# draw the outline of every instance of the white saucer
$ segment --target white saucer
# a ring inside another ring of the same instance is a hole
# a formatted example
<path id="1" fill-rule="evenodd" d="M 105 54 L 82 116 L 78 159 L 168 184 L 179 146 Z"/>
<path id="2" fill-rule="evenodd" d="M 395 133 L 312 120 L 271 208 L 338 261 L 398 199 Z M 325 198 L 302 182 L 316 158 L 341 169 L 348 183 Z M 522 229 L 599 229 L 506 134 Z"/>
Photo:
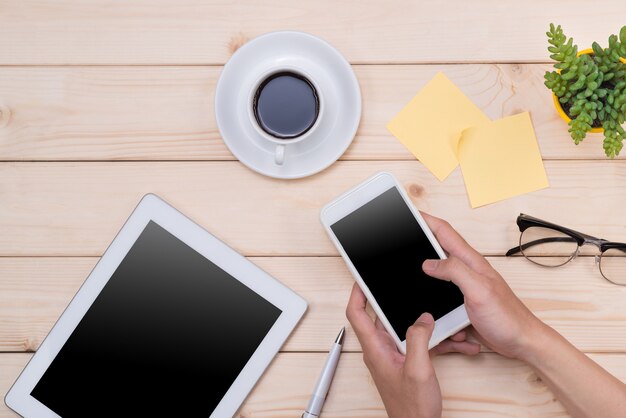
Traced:
<path id="1" fill-rule="evenodd" d="M 215 109 L 217 124 L 225 143 L 235 157 L 252 170 L 271 177 L 289 179 L 305 177 L 323 170 L 337 160 L 345 151 L 353 140 L 359 124 L 361 113 L 361 95 L 356 77 L 350 65 L 336 49 L 321 39 L 306 33 L 290 31 L 268 33 L 253 39 L 237 50 L 225 66 L 218 81 L 215 98 Z M 301 69 L 312 77 L 321 89 L 325 109 L 314 132 L 301 142 L 286 146 L 284 165 L 277 165 L 274 161 L 276 145 L 261 136 L 254 128 L 248 114 L 249 93 L 258 77 L 265 72 L 284 66 Z"/>

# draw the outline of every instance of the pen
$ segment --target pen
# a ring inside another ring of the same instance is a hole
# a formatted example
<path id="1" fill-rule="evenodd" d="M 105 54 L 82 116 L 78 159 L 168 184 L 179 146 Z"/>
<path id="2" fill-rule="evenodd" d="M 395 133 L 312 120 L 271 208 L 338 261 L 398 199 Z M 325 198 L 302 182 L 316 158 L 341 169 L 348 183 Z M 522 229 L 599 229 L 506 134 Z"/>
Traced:
<path id="1" fill-rule="evenodd" d="M 341 330 L 330 350 L 325 364 L 320 375 L 306 410 L 302 415 L 302 418 L 317 418 L 320 414 L 337 366 L 341 351 L 344 338 L 345 327 L 341 329 Z"/>

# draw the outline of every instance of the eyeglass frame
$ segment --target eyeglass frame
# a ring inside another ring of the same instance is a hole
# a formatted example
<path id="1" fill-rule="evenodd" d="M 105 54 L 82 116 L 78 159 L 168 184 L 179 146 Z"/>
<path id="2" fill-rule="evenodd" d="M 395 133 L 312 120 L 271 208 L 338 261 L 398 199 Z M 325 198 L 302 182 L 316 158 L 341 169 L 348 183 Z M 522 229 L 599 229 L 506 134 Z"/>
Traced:
<path id="1" fill-rule="evenodd" d="M 626 253 L 626 243 L 614 242 L 599 238 L 571 229 L 521 213 L 516 220 L 520 233 L 519 245 L 510 249 L 506 252 L 505 256 L 511 256 L 517 253 L 521 253 L 526 259 L 534 263 L 543 267 L 559 267 L 565 265 L 578 256 L 580 248 L 584 245 L 590 244 L 596 246 L 599 250 L 601 254 L 593 256 L 594 258 L 602 277 L 614 284 L 623 285 L 615 282 L 604 275 L 600 264 L 600 260 L 603 253 L 611 249 L 617 249 Z M 577 249 L 567 260 L 560 264 L 551 266 L 538 263 L 524 254 L 524 249 L 546 242 L 556 242 L 563 241 L 565 237 L 553 237 L 543 238 L 522 244 L 522 240 L 523 232 L 531 227 L 541 227 L 554 230 L 562 233 L 574 239 L 577 244 Z"/>

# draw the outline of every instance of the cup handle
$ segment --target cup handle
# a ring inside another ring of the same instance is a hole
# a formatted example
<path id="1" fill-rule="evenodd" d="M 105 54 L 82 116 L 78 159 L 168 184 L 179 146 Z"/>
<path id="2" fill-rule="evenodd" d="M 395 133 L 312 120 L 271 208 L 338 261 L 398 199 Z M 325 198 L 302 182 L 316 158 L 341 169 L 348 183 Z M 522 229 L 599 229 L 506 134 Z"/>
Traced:
<path id="1" fill-rule="evenodd" d="M 278 165 L 283 165 L 285 156 L 285 145 L 280 145 L 280 144 L 276 146 L 275 155 L 275 163 Z"/>

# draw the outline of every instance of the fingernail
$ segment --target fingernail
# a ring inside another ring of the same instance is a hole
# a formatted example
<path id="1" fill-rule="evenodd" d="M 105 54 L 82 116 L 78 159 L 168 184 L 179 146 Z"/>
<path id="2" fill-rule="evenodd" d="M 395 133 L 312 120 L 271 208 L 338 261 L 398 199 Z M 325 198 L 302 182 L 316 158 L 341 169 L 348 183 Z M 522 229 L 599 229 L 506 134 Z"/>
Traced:
<path id="1" fill-rule="evenodd" d="M 438 262 L 437 260 L 427 259 L 429 260 L 425 260 L 423 264 L 423 270 L 426 271 L 434 271 L 436 268 Z"/>
<path id="2" fill-rule="evenodd" d="M 426 312 L 420 315 L 417 321 L 420 322 L 427 324 L 429 324 L 434 323 L 434 319 L 430 313 L 426 313 Z"/>

